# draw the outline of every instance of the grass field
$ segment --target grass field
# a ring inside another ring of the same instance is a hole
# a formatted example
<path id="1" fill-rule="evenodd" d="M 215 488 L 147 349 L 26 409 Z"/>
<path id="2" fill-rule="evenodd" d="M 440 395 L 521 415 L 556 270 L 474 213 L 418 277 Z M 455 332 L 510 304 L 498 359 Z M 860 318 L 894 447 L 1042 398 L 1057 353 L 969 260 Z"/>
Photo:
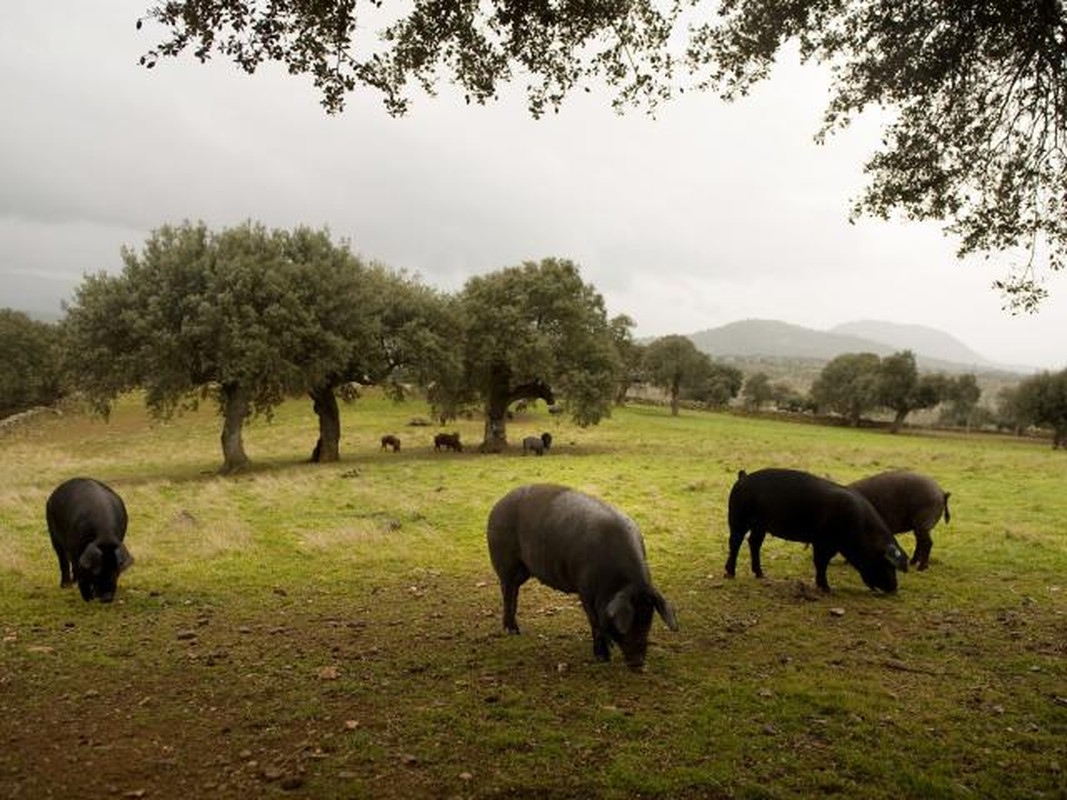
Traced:
<path id="1" fill-rule="evenodd" d="M 219 420 L 206 410 L 163 424 L 150 422 L 134 398 L 121 403 L 110 423 L 74 415 L 43 419 L 0 439 L 0 797 L 545 797 L 930 798 L 1067 796 L 1067 457 L 1042 443 L 995 437 L 859 431 L 692 412 L 674 418 L 652 406 L 622 409 L 598 427 L 582 430 L 536 411 L 511 423 L 510 440 L 549 429 L 556 443 L 544 458 L 433 453 L 433 428 L 407 427 L 425 408 L 370 396 L 343 410 L 342 463 L 304 464 L 317 432 L 309 402 L 291 402 L 245 431 L 254 470 L 236 478 L 217 477 Z M 679 633 L 655 622 L 645 675 L 593 660 L 587 625 L 576 599 L 529 583 L 519 597 L 520 637 L 502 635 L 498 585 L 487 558 L 483 524 L 492 502 L 520 482 L 558 481 L 600 496 L 630 514 L 643 529 L 653 578 L 678 611 Z M 790 465 L 846 482 L 894 466 L 931 473 L 952 493 L 952 523 L 935 528 L 931 568 L 903 576 L 896 596 L 876 595 L 839 559 L 830 566 L 831 595 L 814 592 L 810 549 L 771 538 L 764 544 L 765 581 L 754 580 L 743 548 L 736 581 L 724 581 L 726 499 L 738 469 Z M 124 497 L 131 519 L 127 542 L 136 559 L 111 606 L 83 603 L 76 591 L 61 591 L 42 512 L 54 485 L 77 474 L 102 478 Z M 390 431 L 404 439 L 400 455 L 379 451 L 377 438 Z M 458 422 L 464 442 L 478 442 L 481 422 Z"/>

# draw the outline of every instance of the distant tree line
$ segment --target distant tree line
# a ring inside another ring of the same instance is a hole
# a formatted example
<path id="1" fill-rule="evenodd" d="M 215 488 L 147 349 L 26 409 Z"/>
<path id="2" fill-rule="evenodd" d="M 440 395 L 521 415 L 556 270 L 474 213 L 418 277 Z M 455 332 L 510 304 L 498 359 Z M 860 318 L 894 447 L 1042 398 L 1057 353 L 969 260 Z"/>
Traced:
<path id="1" fill-rule="evenodd" d="M 341 434 L 337 391 L 347 383 L 376 384 L 398 398 L 414 386 L 424 391 L 435 416 L 444 423 L 466 408 L 480 408 L 485 418 L 484 450 L 501 450 L 506 444 L 507 408 L 521 400 L 541 399 L 564 408 L 579 425 L 594 424 L 610 412 L 622 371 L 619 344 L 629 339 L 629 319 L 608 320 L 602 298 L 569 260 L 546 259 L 471 278 L 457 294 L 438 293 L 407 274 L 364 262 L 322 229 L 269 230 L 252 222 L 217 232 L 189 222 L 155 230 L 139 251 L 124 249 L 121 274 L 98 273 L 84 278 L 59 325 L 45 325 L 10 310 L 0 317 L 0 346 L 14 370 L 5 370 L 0 405 L 7 413 L 77 392 L 105 416 L 118 396 L 133 389 L 142 389 L 149 412 L 164 419 L 207 400 L 215 404 L 222 419 L 223 472 L 239 471 L 248 465 L 242 434 L 244 423 L 254 416 L 268 416 L 287 397 L 307 395 L 320 422 L 312 461 L 338 460 Z"/>
<path id="2" fill-rule="evenodd" d="M 842 354 L 826 364 L 806 395 L 783 381 L 772 385 L 765 373 L 757 372 L 747 377 L 741 395 L 745 408 L 756 410 L 772 405 L 779 410 L 839 416 L 854 427 L 874 412 L 891 413 L 890 431 L 897 433 L 910 414 L 925 409 L 939 409 L 938 424 L 955 427 L 974 428 L 995 426 L 1021 435 L 1031 428 L 1052 430 L 1054 447 L 1067 446 L 1067 370 L 1055 373 L 1043 372 L 1021 380 L 1017 385 L 1001 390 L 992 409 L 979 404 L 982 394 L 975 375 L 968 373 L 952 376 L 941 373 L 918 373 L 913 352 L 904 350 L 882 358 L 870 353 Z"/>

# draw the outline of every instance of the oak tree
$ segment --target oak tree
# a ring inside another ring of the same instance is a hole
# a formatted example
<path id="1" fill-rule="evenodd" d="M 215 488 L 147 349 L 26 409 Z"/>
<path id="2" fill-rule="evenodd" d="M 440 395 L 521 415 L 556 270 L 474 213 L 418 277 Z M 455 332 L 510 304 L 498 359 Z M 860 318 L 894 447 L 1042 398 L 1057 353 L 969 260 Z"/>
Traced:
<path id="1" fill-rule="evenodd" d="M 459 390 L 462 397 L 479 403 L 484 410 L 485 422 L 482 450 L 496 452 L 507 446 L 506 423 L 509 406 L 517 401 L 541 399 L 550 405 L 560 401 L 578 425 L 594 424 L 609 414 L 621 368 L 601 295 L 582 279 L 576 265 L 567 260 L 550 258 L 469 278 L 457 298 L 464 323 L 463 350 L 464 377 Z"/>
<path id="2" fill-rule="evenodd" d="M 711 361 L 708 355 L 700 351 L 689 338 L 681 335 L 669 335 L 657 339 L 646 346 L 644 368 L 648 380 L 651 384 L 662 389 L 667 393 L 672 416 L 678 416 L 680 401 L 686 389 L 691 389 L 694 394 L 699 394 L 699 389 L 711 375 Z"/>

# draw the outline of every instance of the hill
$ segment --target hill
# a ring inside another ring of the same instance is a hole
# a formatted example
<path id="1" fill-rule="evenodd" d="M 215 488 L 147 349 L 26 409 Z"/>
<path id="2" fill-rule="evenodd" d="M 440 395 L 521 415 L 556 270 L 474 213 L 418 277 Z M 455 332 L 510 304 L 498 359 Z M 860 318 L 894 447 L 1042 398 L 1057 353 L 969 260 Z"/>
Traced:
<path id="1" fill-rule="evenodd" d="M 830 329 L 830 333 L 863 338 L 879 342 L 891 343 L 898 349 L 907 349 L 927 357 L 955 363 L 971 365 L 975 368 L 996 368 L 996 365 L 948 333 L 928 326 L 902 324 L 884 321 L 865 320 L 845 323 Z"/>
<path id="2" fill-rule="evenodd" d="M 823 363 L 845 353 L 868 352 L 884 356 L 907 349 L 913 351 L 920 369 L 953 373 L 968 372 L 1025 372 L 1027 368 L 999 365 L 982 356 L 946 332 L 923 326 L 871 321 L 845 323 L 826 332 L 780 321 L 751 319 L 731 323 L 688 335 L 697 348 L 716 358 L 744 359 L 800 360 Z"/>

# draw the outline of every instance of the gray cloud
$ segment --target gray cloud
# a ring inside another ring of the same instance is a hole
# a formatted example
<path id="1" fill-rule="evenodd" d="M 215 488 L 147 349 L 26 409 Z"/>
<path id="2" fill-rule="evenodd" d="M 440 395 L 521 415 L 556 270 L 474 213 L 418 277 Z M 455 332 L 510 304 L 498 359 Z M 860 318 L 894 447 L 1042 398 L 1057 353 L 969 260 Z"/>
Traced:
<path id="1" fill-rule="evenodd" d="M 144 0 L 62 7 L 20 0 L 7 9 L 0 39 L 0 94 L 6 124 L 0 127 L 0 305 L 57 307 L 85 272 L 119 268 L 122 245 L 139 246 L 152 228 L 189 218 L 220 227 L 254 218 L 270 226 L 325 225 L 367 258 L 416 272 L 434 285 L 453 290 L 472 274 L 547 256 L 572 257 L 606 297 L 611 313 L 626 313 L 638 320 L 640 335 L 689 332 L 748 317 L 776 318 L 820 328 L 862 317 L 939 326 L 994 360 L 1064 366 L 1064 279 L 1052 280 L 1053 298 L 1038 317 L 1019 319 L 1004 314 L 990 284 L 1003 270 L 998 261 L 958 263 L 952 242 L 933 227 L 846 219 L 850 201 L 862 188 L 862 164 L 878 142 L 879 118 L 871 116 L 820 148 L 812 142 L 827 94 L 824 75 L 786 63 L 747 100 L 726 106 L 711 95 L 686 95 L 651 119 L 638 113 L 618 117 L 598 95 L 576 97 L 558 114 L 535 122 L 513 94 L 492 107 L 468 107 L 444 86 L 439 99 L 421 99 L 406 119 L 389 119 L 373 96 L 354 96 L 343 117 L 326 117 L 309 82 L 268 67 L 249 77 L 224 63 L 162 62 L 150 73 L 136 64 L 151 38 L 133 27 Z"/>

